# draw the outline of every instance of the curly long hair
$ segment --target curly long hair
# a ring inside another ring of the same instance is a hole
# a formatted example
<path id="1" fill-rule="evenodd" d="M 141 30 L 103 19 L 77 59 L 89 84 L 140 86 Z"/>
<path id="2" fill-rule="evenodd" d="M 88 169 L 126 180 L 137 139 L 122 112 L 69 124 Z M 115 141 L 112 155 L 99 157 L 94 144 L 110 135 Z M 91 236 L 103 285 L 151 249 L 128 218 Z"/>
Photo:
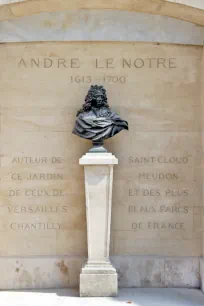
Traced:
<path id="1" fill-rule="evenodd" d="M 107 101 L 107 97 L 105 88 L 103 86 L 95 85 L 91 85 L 91 86 L 85 98 L 85 102 L 82 106 L 82 108 L 78 111 L 77 116 L 79 113 L 91 111 L 92 107 L 99 108 L 104 107 L 109 108 L 108 102 Z M 99 94 L 99 91 L 102 98 L 100 102 L 101 103 L 97 103 L 97 98 Z"/>

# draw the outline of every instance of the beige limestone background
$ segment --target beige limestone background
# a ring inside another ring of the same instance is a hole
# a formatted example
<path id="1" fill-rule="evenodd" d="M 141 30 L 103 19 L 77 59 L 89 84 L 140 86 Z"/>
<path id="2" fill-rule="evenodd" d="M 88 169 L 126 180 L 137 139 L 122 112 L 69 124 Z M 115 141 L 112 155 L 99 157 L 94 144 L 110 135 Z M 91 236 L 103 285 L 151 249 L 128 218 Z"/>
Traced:
<path id="1" fill-rule="evenodd" d="M 0 22 L 0 42 L 13 42 L 64 41 L 96 41 L 147 42 L 152 42 L 193 45 L 203 45 L 204 37 L 204 27 L 188 22 L 174 18 L 132 11 L 98 9 L 100 10 L 85 10 L 69 10 L 54 12 L 47 12 Z"/>
<path id="2" fill-rule="evenodd" d="M 89 0 L 83 1 L 77 0 L 73 1 L 69 0 L 31 0 L 27 1 L 19 2 L 15 3 L 5 4 L 0 7 L 0 20 L 5 20 L 23 16 L 30 15 L 42 12 L 50 12 L 64 10 L 69 9 L 73 10 L 78 9 L 108 9 L 125 10 L 142 12 L 173 17 L 195 23 L 200 25 L 204 25 L 204 13 L 201 6 L 197 8 L 185 5 L 179 3 L 175 3 L 167 1 L 155 0 L 130 0 L 120 1 L 110 0 L 106 1 L 96 0 Z"/>
<path id="3" fill-rule="evenodd" d="M 183 4 L 189 6 L 196 7 L 200 9 L 203 9 L 204 7 L 203 0 L 162 0 L 165 1 L 170 2 Z M 7 4 L 19 2 L 32 1 L 34 0 L 1 0 L 0 3 L 1 4 Z"/>
<path id="4" fill-rule="evenodd" d="M 204 151 L 204 127 L 203 123 L 204 123 L 203 117 L 204 109 L 204 50 L 203 48 L 203 53 L 201 67 L 201 83 L 200 81 L 201 89 L 201 103 L 202 109 L 201 116 L 202 128 L 201 132 L 202 150 L 202 157 L 203 157 Z M 202 201 L 202 211 L 203 215 L 202 222 L 202 255 L 204 258 L 204 204 Z M 202 178 L 204 177 L 204 169 L 203 158 L 202 159 Z M 203 180 L 203 178 L 202 181 L 202 195 L 204 195 Z M 204 278 L 203 280 L 203 290 L 204 288 Z"/>
<path id="5" fill-rule="evenodd" d="M 203 50 L 203 54 L 201 68 L 201 83 L 200 81 L 201 87 L 201 101 L 202 109 L 201 116 L 202 128 L 201 132 L 202 150 L 202 191 L 202 198 L 204 194 L 204 187 L 203 183 L 204 171 L 203 157 L 204 151 L 204 127 L 203 123 L 204 105 L 204 48 Z M 201 284 L 201 288 L 204 293 L 204 204 L 202 200 L 202 257 L 200 260 L 200 266 Z"/>
<path id="6" fill-rule="evenodd" d="M 2 79 L 0 86 L 1 104 L 0 146 L 1 162 L 1 198 L 0 221 L 1 241 L 0 252 L 1 256 L 58 255 L 86 255 L 86 225 L 83 169 L 78 165 L 78 159 L 90 148 L 90 143 L 71 134 L 77 109 L 81 106 L 88 89 L 92 83 L 102 84 L 106 87 L 110 104 L 114 110 L 120 113 L 121 117 L 128 120 L 130 127 L 130 132 L 123 132 L 106 142 L 106 147 L 119 158 L 119 166 L 115 167 L 114 177 L 111 249 L 111 255 L 134 255 L 138 254 L 184 256 L 201 256 L 201 188 L 200 184 L 201 170 L 200 163 L 201 153 L 200 130 L 201 132 L 200 77 L 202 47 L 155 44 L 132 43 L 23 43 L 21 44 L 4 44 L 0 46 L 0 60 Z M 149 157 L 188 158 L 188 163 L 184 164 L 153 163 L 153 164 L 132 163 L 133 158 Z M 169 173 L 177 179 L 154 180 L 150 177 L 139 178 L 139 173 Z M 23 162 L 17 163 L 14 157 L 47 157 L 46 162 L 40 164 Z M 164 59 L 166 67 L 168 59 L 172 59 L 174 68 L 157 67 L 154 61 L 149 67 L 149 58 Z M 64 175 L 62 179 L 49 180 L 39 179 L 39 173 L 52 173 Z M 152 228 L 152 222 L 156 222 L 157 226 L 179 223 L 182 229 L 164 229 Z M 42 207 L 53 208 L 53 212 L 29 212 L 28 207 L 35 209 Z M 50 229 L 40 229 L 28 228 L 32 225 L 38 223 L 49 224 Z M 133 63 L 136 58 L 144 60 L 145 66 L 141 68 L 134 68 Z M 126 84 L 114 83 L 115 78 L 109 83 L 110 76 L 126 78 Z M 122 58 L 132 61 L 132 68 L 122 68 Z M 165 189 L 179 191 L 181 195 L 165 196 Z M 44 59 L 50 59 L 54 65 L 49 68 L 44 68 Z M 37 174 L 38 179 L 28 180 L 29 174 Z M 60 157 L 60 163 L 52 163 L 52 157 Z M 160 212 L 160 206 L 168 207 L 169 212 Z M 171 212 L 172 207 L 181 207 L 180 212 Z M 143 196 L 143 190 L 151 191 L 151 196 Z M 39 62 L 40 68 L 35 64 L 31 67 L 31 59 Z M 80 76 L 81 83 L 71 82 L 71 75 L 74 81 Z M 63 194 L 56 196 L 52 195 L 54 189 Z M 141 223 L 141 229 L 133 230 L 136 224 Z M 70 68 L 71 58 L 73 67 L 78 66 L 80 60 L 80 68 Z M 130 206 L 137 210 L 136 212 L 128 212 Z M 65 69 L 62 63 L 63 58 L 67 60 Z M 137 188 L 141 189 L 139 195 L 134 194 Z M 37 190 L 44 194 L 36 197 Z M 8 196 L 12 189 L 15 196 Z M 56 63 L 60 59 L 60 69 Z M 17 223 L 24 228 L 19 230 Z M 187 190 L 188 196 L 183 191 Z"/>
<path id="7" fill-rule="evenodd" d="M 198 9 L 203 9 L 204 7 L 203 0 L 162 0 L 164 1 L 176 3 L 178 3 L 190 6 L 200 8 Z M 7 4 L 19 2 L 32 1 L 34 0 L 1 0 L 0 3 L 1 4 Z"/>

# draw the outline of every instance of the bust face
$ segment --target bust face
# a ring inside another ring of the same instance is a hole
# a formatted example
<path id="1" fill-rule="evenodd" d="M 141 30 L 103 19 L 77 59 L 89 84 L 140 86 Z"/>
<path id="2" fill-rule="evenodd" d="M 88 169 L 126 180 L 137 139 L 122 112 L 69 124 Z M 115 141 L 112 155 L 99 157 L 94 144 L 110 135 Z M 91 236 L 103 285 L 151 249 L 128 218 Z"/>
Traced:
<path id="1" fill-rule="evenodd" d="M 96 98 L 94 99 L 96 103 L 96 105 L 99 109 L 102 105 L 103 107 L 104 101 L 103 103 L 104 96 L 103 92 L 99 90 L 96 92 Z"/>

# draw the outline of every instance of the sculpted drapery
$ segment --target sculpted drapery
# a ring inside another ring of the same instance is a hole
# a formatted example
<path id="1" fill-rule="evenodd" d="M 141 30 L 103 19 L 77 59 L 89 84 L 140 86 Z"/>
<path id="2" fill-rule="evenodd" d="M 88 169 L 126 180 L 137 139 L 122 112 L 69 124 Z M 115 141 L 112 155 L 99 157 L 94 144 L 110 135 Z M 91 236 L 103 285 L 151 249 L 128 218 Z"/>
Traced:
<path id="1" fill-rule="evenodd" d="M 101 86 L 96 85 L 94 86 L 92 85 L 85 99 L 85 102 L 80 110 L 78 111 L 74 128 L 73 133 L 83 138 L 92 140 L 93 144 L 98 143 L 102 145 L 105 139 L 112 137 L 124 129 L 128 130 L 128 125 L 127 121 L 123 120 L 114 112 L 110 108 L 107 102 L 106 90 Z"/>

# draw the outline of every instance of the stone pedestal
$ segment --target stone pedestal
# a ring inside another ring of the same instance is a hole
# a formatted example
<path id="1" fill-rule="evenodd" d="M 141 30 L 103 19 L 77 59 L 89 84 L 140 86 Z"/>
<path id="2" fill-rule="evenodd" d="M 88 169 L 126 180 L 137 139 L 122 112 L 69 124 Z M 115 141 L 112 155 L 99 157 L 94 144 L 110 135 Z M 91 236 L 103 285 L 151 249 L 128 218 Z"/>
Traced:
<path id="1" fill-rule="evenodd" d="M 88 297 L 89 296 L 117 296 L 118 283 L 116 270 L 112 265 L 109 260 L 110 230 L 111 217 L 112 195 L 113 169 L 114 164 L 118 164 L 117 158 L 110 153 L 88 153 L 80 159 L 80 165 L 84 165 L 85 177 L 86 203 L 87 233 L 88 239 L 88 260 L 86 265 L 82 269 L 80 276 L 80 296 Z"/>

